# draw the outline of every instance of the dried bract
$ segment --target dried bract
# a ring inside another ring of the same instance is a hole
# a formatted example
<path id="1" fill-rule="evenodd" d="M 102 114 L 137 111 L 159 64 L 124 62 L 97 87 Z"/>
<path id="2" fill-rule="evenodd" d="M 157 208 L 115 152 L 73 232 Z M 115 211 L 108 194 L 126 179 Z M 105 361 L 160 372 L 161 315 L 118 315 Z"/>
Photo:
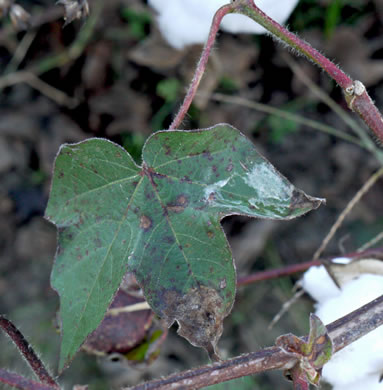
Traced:
<path id="1" fill-rule="evenodd" d="M 30 24 L 30 18 L 31 16 L 24 8 L 17 4 L 13 4 L 10 9 L 9 14 L 12 24 L 19 30 L 25 30 L 29 28 Z"/>
<path id="2" fill-rule="evenodd" d="M 8 14 L 10 6 L 11 6 L 11 0 L 0 0 L 0 18 L 2 18 L 6 16 Z"/>
<path id="3" fill-rule="evenodd" d="M 64 17 L 65 21 L 65 25 L 66 25 L 72 22 L 77 19 L 81 19 L 87 17 L 89 14 L 89 5 L 87 0 L 60 0 L 56 3 L 62 5 L 63 5 L 65 9 L 65 15 Z"/>

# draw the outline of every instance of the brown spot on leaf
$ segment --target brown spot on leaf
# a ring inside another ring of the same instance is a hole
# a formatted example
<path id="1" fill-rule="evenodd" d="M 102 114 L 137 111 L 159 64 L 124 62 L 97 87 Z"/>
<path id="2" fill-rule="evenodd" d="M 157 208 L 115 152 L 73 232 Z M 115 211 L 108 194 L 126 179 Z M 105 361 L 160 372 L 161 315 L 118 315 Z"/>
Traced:
<path id="1" fill-rule="evenodd" d="M 155 197 L 155 193 L 152 191 L 147 191 L 146 189 L 145 193 L 145 197 L 147 200 L 151 200 Z"/>
<path id="2" fill-rule="evenodd" d="M 206 157 L 208 161 L 213 161 L 213 158 L 210 152 L 208 151 L 204 151 L 202 154 L 202 155 L 205 159 Z"/>
<path id="3" fill-rule="evenodd" d="M 184 211 L 184 207 L 176 205 L 168 205 L 167 208 L 168 211 L 171 211 L 175 213 L 180 213 Z"/>
<path id="4" fill-rule="evenodd" d="M 175 242 L 175 238 L 172 236 L 165 236 L 163 239 L 163 241 L 169 244 L 173 244 Z"/>
<path id="5" fill-rule="evenodd" d="M 166 151 L 165 150 L 165 155 L 170 155 L 172 152 L 171 147 L 168 145 L 164 145 L 164 147 Z"/>
<path id="6" fill-rule="evenodd" d="M 101 242 L 100 238 L 96 238 L 95 240 L 94 238 L 94 243 L 96 248 L 101 248 L 102 246 L 102 240 Z"/>
<path id="7" fill-rule="evenodd" d="M 186 207 L 188 203 L 188 200 L 186 196 L 184 195 L 179 195 L 177 198 L 177 204 L 182 205 L 180 206 L 184 206 Z"/>
<path id="8" fill-rule="evenodd" d="M 231 172 L 233 169 L 233 164 L 231 163 L 230 162 L 226 168 L 226 171 L 229 172 Z"/>
<path id="9" fill-rule="evenodd" d="M 140 219 L 140 228 L 144 230 L 144 231 L 148 231 L 152 226 L 152 221 L 148 216 L 144 215 L 142 215 Z"/>
<path id="10" fill-rule="evenodd" d="M 180 179 L 181 182 L 185 182 L 192 183 L 192 181 L 188 175 L 186 175 Z"/>
<path id="11" fill-rule="evenodd" d="M 183 194 L 182 194 L 178 196 L 175 203 L 171 203 L 167 204 L 167 210 L 170 211 L 177 213 L 180 213 L 184 211 L 187 206 L 189 202 L 187 196 Z"/>

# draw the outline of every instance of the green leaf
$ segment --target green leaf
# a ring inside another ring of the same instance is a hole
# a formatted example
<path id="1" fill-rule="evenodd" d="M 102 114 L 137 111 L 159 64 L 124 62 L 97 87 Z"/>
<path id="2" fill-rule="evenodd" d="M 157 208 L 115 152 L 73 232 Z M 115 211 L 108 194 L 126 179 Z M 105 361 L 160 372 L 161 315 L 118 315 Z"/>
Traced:
<path id="1" fill-rule="evenodd" d="M 222 331 L 222 321 L 230 312 L 235 296 L 236 277 L 231 252 L 219 221 L 226 215 L 239 214 L 254 217 L 281 219 L 290 219 L 319 206 L 322 200 L 309 197 L 297 189 L 275 170 L 271 164 L 257 153 L 252 143 L 237 130 L 228 125 L 219 125 L 207 130 L 185 131 L 161 131 L 150 137 L 144 146 L 142 167 L 137 166 L 129 155 L 120 147 L 104 139 L 92 139 L 76 144 L 62 146 L 56 160 L 53 181 L 46 217 L 57 225 L 59 233 L 58 248 L 51 279 L 53 288 L 59 293 L 61 305 L 62 339 L 60 371 L 68 364 L 86 338 L 100 323 L 127 270 L 134 273 L 151 307 L 170 326 L 175 320 L 180 324 L 179 333 L 195 345 L 205 347 L 212 355 Z"/>
<path id="2" fill-rule="evenodd" d="M 178 79 L 174 78 L 169 78 L 159 82 L 157 85 L 156 90 L 157 95 L 161 97 L 167 102 L 173 102 L 177 99 L 179 91 L 180 91 L 180 82 Z"/>
<path id="3" fill-rule="evenodd" d="M 329 337 L 327 329 L 323 322 L 316 315 L 312 314 L 310 316 L 310 328 L 309 339 L 307 345 L 311 359 L 312 365 L 318 370 L 322 368 L 331 358 L 333 353 L 333 346 L 331 338 Z"/>

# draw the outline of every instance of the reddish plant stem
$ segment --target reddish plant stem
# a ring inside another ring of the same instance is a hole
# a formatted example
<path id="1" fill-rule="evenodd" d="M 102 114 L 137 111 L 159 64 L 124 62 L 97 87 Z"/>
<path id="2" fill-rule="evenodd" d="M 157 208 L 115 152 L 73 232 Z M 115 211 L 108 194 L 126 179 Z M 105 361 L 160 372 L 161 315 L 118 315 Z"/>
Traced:
<path id="1" fill-rule="evenodd" d="M 266 15 L 254 4 L 254 0 L 232 0 L 231 4 L 221 7 L 214 16 L 208 39 L 206 43 L 199 61 L 194 75 L 184 100 L 175 118 L 168 129 L 171 130 L 178 128 L 182 122 L 194 98 L 208 61 L 209 56 L 222 20 L 225 15 L 229 13 L 238 13 L 248 16 L 261 25 L 275 37 L 286 44 L 295 51 L 305 56 L 325 71 L 343 89 L 349 108 L 359 114 L 359 115 L 376 136 L 380 143 L 383 143 L 383 118 L 371 99 L 362 83 L 358 81 L 354 81 L 335 64 L 316 50 L 310 45 Z"/>
<path id="2" fill-rule="evenodd" d="M 221 362 L 173 374 L 165 378 L 155 380 L 129 388 L 131 390 L 164 390 L 188 388 L 197 389 L 241 377 L 271 370 L 277 369 L 290 370 L 299 362 L 295 354 L 289 353 L 279 347 L 270 347 L 259 351 L 243 355 Z M 333 342 L 334 352 L 337 352 L 383 324 L 383 295 L 373 301 L 332 323 L 327 326 L 328 333 Z"/>
<path id="3" fill-rule="evenodd" d="M 317 266 L 323 264 L 324 260 L 320 259 L 315 260 L 311 260 L 303 263 L 294 264 L 283 267 L 270 270 L 262 271 L 258 272 L 248 275 L 242 276 L 237 278 L 237 287 L 243 286 L 262 281 L 291 275 L 296 273 L 305 271 L 313 266 Z M 352 252 L 342 255 L 342 257 L 351 258 L 349 259 L 357 260 L 369 257 L 370 258 L 375 258 L 383 260 L 383 247 L 376 248 L 368 249 L 361 252 Z M 326 261 L 331 261 L 332 258 L 325 260 Z"/>
<path id="4" fill-rule="evenodd" d="M 294 390 L 309 390 L 309 382 L 307 381 L 306 374 L 300 368 L 298 364 L 294 367 L 294 368 L 290 370 L 291 378 L 292 376 L 293 386 Z"/>
<path id="5" fill-rule="evenodd" d="M 255 5 L 253 0 L 238 0 L 234 2 L 234 13 L 239 13 L 248 16 L 262 26 L 275 37 L 285 43 L 291 48 L 301 54 L 305 55 L 308 59 L 312 61 L 329 74 L 339 85 L 343 89 L 350 88 L 353 84 L 353 80 L 348 76 L 331 61 L 320 53 L 309 44 L 301 39 L 296 35 L 292 33 L 271 18 L 267 15 Z"/>
<path id="6" fill-rule="evenodd" d="M 286 44 L 296 52 L 305 56 L 316 64 L 325 71 L 343 89 L 349 108 L 358 113 L 367 125 L 374 133 L 379 140 L 383 143 L 383 118 L 371 99 L 361 82 L 353 80 L 347 75 L 335 64 L 320 53 L 310 45 L 266 15 L 254 4 L 254 0 L 233 0 L 233 12 L 245 15 L 249 17 L 261 25 L 275 37 Z"/>
<path id="7" fill-rule="evenodd" d="M 50 386 L 52 388 L 59 389 L 60 387 L 50 374 L 31 346 L 27 341 L 22 334 L 11 321 L 0 315 L 0 328 L 9 336 L 16 346 L 20 352 L 24 357 L 36 375 L 40 380 L 43 383 Z"/>
<path id="8" fill-rule="evenodd" d="M 25 390 L 54 390 L 58 388 L 49 385 L 36 382 L 19 375 L 0 368 L 0 382 L 8 385 L 14 388 Z"/>
<path id="9" fill-rule="evenodd" d="M 206 68 L 210 53 L 214 43 L 222 20 L 224 16 L 232 12 L 233 8 L 232 4 L 229 4 L 222 7 L 218 10 L 214 16 L 207 41 L 205 45 L 192 80 L 186 95 L 182 104 L 176 116 L 170 126 L 169 130 L 177 129 L 182 122 L 194 98 L 199 85 Z"/>
<path id="10" fill-rule="evenodd" d="M 238 277 L 237 282 L 237 286 L 243 286 L 257 282 L 281 277 L 304 271 L 308 269 L 312 266 L 317 266 L 323 263 L 319 260 L 313 260 L 303 263 L 295 264 L 275 269 L 264 271 L 259 272 L 252 274 L 240 277 Z"/>
<path id="11" fill-rule="evenodd" d="M 383 120 L 381 114 L 366 91 L 361 95 L 356 97 L 349 106 L 351 110 L 357 113 L 364 121 L 367 125 L 373 132 L 381 144 L 383 143 Z"/>

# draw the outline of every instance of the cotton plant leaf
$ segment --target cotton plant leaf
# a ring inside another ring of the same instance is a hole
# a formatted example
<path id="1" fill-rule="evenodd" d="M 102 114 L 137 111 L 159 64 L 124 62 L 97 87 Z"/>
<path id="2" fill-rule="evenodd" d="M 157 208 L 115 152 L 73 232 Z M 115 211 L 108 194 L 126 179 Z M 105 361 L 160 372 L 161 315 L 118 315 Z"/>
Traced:
<path id="1" fill-rule="evenodd" d="M 309 383 L 318 386 L 321 378 L 322 367 L 331 359 L 333 352 L 333 344 L 326 327 L 319 317 L 314 314 L 310 314 L 310 330 L 308 340 L 296 336 L 292 334 L 283 335 L 278 337 L 276 341 L 276 345 L 282 348 L 286 351 L 296 356 L 299 363 L 287 372 L 288 377 L 293 377 L 298 382 L 300 381 L 308 386 Z"/>
<path id="2" fill-rule="evenodd" d="M 222 323 L 231 310 L 235 295 L 236 275 L 231 252 L 220 223 L 223 217 L 235 214 L 262 218 L 291 219 L 318 207 L 323 200 L 311 197 L 296 188 L 259 154 L 247 138 L 231 126 L 223 124 L 204 130 L 182 131 L 160 131 L 151 136 L 144 145 L 142 166 L 137 166 L 129 154 L 119 146 L 109 141 L 97 138 L 62 146 L 56 158 L 52 188 L 45 216 L 58 227 L 58 247 L 51 278 L 52 287 L 59 293 L 62 340 L 59 370 L 68 365 L 89 334 L 99 325 L 126 272 L 133 272 L 154 312 L 169 326 L 176 320 L 179 325 L 179 333 L 194 345 L 203 347 L 213 354 L 223 328 Z"/>

